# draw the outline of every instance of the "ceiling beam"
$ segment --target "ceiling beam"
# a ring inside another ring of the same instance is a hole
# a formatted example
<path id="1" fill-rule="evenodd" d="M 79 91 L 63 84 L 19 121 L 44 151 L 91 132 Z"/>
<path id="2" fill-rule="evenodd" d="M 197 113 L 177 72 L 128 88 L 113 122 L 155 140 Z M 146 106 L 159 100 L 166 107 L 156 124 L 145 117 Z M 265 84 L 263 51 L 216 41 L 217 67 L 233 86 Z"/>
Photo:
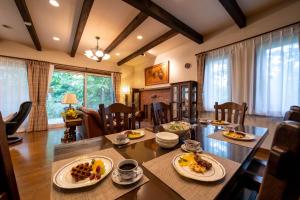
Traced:
<path id="1" fill-rule="evenodd" d="M 105 53 L 109 53 L 115 48 L 124 40 L 126 39 L 128 35 L 134 31 L 138 26 L 146 20 L 148 16 L 145 14 L 141 12 L 126 26 L 126 27 L 113 41 L 104 51 Z"/>
<path id="2" fill-rule="evenodd" d="M 41 51 L 42 49 L 39 39 L 33 24 L 32 19 L 27 6 L 25 0 L 15 0 L 16 5 L 21 15 L 25 25 L 30 35 L 35 47 L 38 51 Z"/>
<path id="3" fill-rule="evenodd" d="M 84 0 L 79 19 L 77 26 L 75 35 L 72 46 L 71 53 L 70 52 L 71 57 L 74 57 L 78 48 L 79 44 L 80 41 L 86 24 L 92 7 L 94 2 L 94 0 Z"/>
<path id="4" fill-rule="evenodd" d="M 182 34 L 192 40 L 199 44 L 203 43 L 203 36 L 187 25 L 162 8 L 156 4 L 149 0 L 122 0 L 125 2 L 138 9 L 146 14 L 150 16 L 169 27 L 177 32 Z"/>
<path id="5" fill-rule="evenodd" d="M 123 64 L 140 55 L 151 49 L 156 46 L 173 37 L 178 34 L 176 31 L 172 30 L 170 30 L 154 40 L 144 46 L 128 56 L 123 59 L 117 63 L 118 65 L 119 66 Z"/>
<path id="6" fill-rule="evenodd" d="M 245 27 L 247 25 L 246 22 L 246 17 L 241 9 L 237 3 L 236 0 L 219 0 L 220 4 L 221 3 L 228 13 L 233 19 L 237 25 L 241 28 Z"/>

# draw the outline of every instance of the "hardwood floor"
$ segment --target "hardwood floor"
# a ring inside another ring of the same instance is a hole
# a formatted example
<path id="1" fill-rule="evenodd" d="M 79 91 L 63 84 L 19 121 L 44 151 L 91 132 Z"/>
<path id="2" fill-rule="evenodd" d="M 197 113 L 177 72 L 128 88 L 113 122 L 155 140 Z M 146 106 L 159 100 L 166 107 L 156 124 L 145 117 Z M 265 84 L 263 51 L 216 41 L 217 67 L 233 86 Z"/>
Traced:
<path id="1" fill-rule="evenodd" d="M 10 151 L 13 163 L 15 173 L 20 194 L 22 200 L 30 200 L 43 198 L 43 200 L 47 200 L 50 199 L 51 168 L 51 164 L 53 160 L 53 150 L 55 145 L 61 143 L 61 138 L 63 134 L 64 129 L 55 129 L 43 132 L 39 132 L 18 134 L 23 137 L 23 142 L 19 144 L 10 147 Z"/>

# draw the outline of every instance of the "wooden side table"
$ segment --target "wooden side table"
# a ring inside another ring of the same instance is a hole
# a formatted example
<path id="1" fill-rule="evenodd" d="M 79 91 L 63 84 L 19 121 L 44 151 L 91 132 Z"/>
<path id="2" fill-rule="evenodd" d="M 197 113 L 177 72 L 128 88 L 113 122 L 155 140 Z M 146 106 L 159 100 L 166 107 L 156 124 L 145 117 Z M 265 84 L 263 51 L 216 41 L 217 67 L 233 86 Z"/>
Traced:
<path id="1" fill-rule="evenodd" d="M 64 116 L 63 118 L 66 128 L 66 130 L 64 132 L 64 137 L 60 139 L 63 143 L 67 143 L 71 142 L 76 141 L 76 126 L 80 126 L 82 124 L 82 120 L 81 118 L 75 119 L 66 119 Z"/>

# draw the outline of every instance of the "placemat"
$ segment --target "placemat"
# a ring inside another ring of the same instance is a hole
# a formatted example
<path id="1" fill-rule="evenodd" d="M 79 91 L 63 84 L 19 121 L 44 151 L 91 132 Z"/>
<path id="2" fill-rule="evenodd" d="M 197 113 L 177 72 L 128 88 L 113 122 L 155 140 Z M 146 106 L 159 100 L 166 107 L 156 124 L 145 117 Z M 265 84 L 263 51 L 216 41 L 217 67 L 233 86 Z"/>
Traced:
<path id="1" fill-rule="evenodd" d="M 260 136 L 255 136 L 255 140 L 249 141 L 243 141 L 231 139 L 226 137 L 222 135 L 222 131 L 218 131 L 216 132 L 207 136 L 210 138 L 212 138 L 218 140 L 225 141 L 230 143 L 235 144 L 246 147 L 253 148 L 254 148 L 257 143 L 260 139 Z"/>
<path id="2" fill-rule="evenodd" d="M 144 184 L 150 180 L 145 176 L 138 182 L 132 185 L 126 186 L 120 186 L 114 183 L 111 178 L 111 173 L 107 177 L 94 186 L 88 188 L 84 188 L 72 190 L 64 190 L 60 189 L 53 185 L 51 188 L 51 199 L 58 199 L 62 200 L 66 199 L 71 200 L 79 199 L 90 200 L 88 199 L 95 200 L 100 200 L 115 199 Z M 114 163 L 113 171 L 119 162 L 125 158 L 112 148 L 108 148 L 103 150 L 97 151 L 86 155 L 99 155 L 106 156 L 112 159 Z M 58 161 L 52 164 L 52 178 L 55 173 L 59 169 L 66 164 L 77 158 L 76 157 L 72 158 Z"/>
<path id="3" fill-rule="evenodd" d="M 155 133 L 152 132 L 145 129 L 139 129 L 137 130 L 142 130 L 146 133 L 145 134 L 143 137 L 136 139 L 130 139 L 129 145 L 132 144 L 147 140 L 155 138 Z M 114 144 L 116 143 L 116 138 L 118 134 L 119 134 L 121 133 L 117 133 L 113 134 L 107 135 L 104 136 Z"/>
<path id="4" fill-rule="evenodd" d="M 226 175 L 224 179 L 216 182 L 203 182 L 190 179 L 184 177 L 178 174 L 171 163 L 174 157 L 183 152 L 179 149 L 178 149 L 159 157 L 142 164 L 145 167 L 167 185 L 177 193 L 184 199 L 193 200 L 205 199 L 206 200 L 215 199 L 217 195 L 221 192 L 222 189 L 227 183 L 240 166 L 240 164 L 236 162 L 230 160 L 224 159 L 214 155 L 208 154 L 211 156 L 223 165 L 226 171 Z"/>

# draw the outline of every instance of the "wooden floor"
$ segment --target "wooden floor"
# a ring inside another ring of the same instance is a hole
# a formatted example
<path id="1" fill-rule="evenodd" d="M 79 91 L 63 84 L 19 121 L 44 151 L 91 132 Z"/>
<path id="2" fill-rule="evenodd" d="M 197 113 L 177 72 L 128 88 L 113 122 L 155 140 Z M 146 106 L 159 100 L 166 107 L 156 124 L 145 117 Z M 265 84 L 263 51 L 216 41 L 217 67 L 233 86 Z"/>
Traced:
<path id="1" fill-rule="evenodd" d="M 10 150 L 20 195 L 22 200 L 26 200 L 41 199 L 46 200 L 50 199 L 51 168 L 51 164 L 53 160 L 53 150 L 55 145 L 61 143 L 60 139 L 63 135 L 64 129 L 57 129 L 46 132 L 39 132 L 19 134 L 23 137 L 23 142 L 14 146 L 10 146 Z"/>

